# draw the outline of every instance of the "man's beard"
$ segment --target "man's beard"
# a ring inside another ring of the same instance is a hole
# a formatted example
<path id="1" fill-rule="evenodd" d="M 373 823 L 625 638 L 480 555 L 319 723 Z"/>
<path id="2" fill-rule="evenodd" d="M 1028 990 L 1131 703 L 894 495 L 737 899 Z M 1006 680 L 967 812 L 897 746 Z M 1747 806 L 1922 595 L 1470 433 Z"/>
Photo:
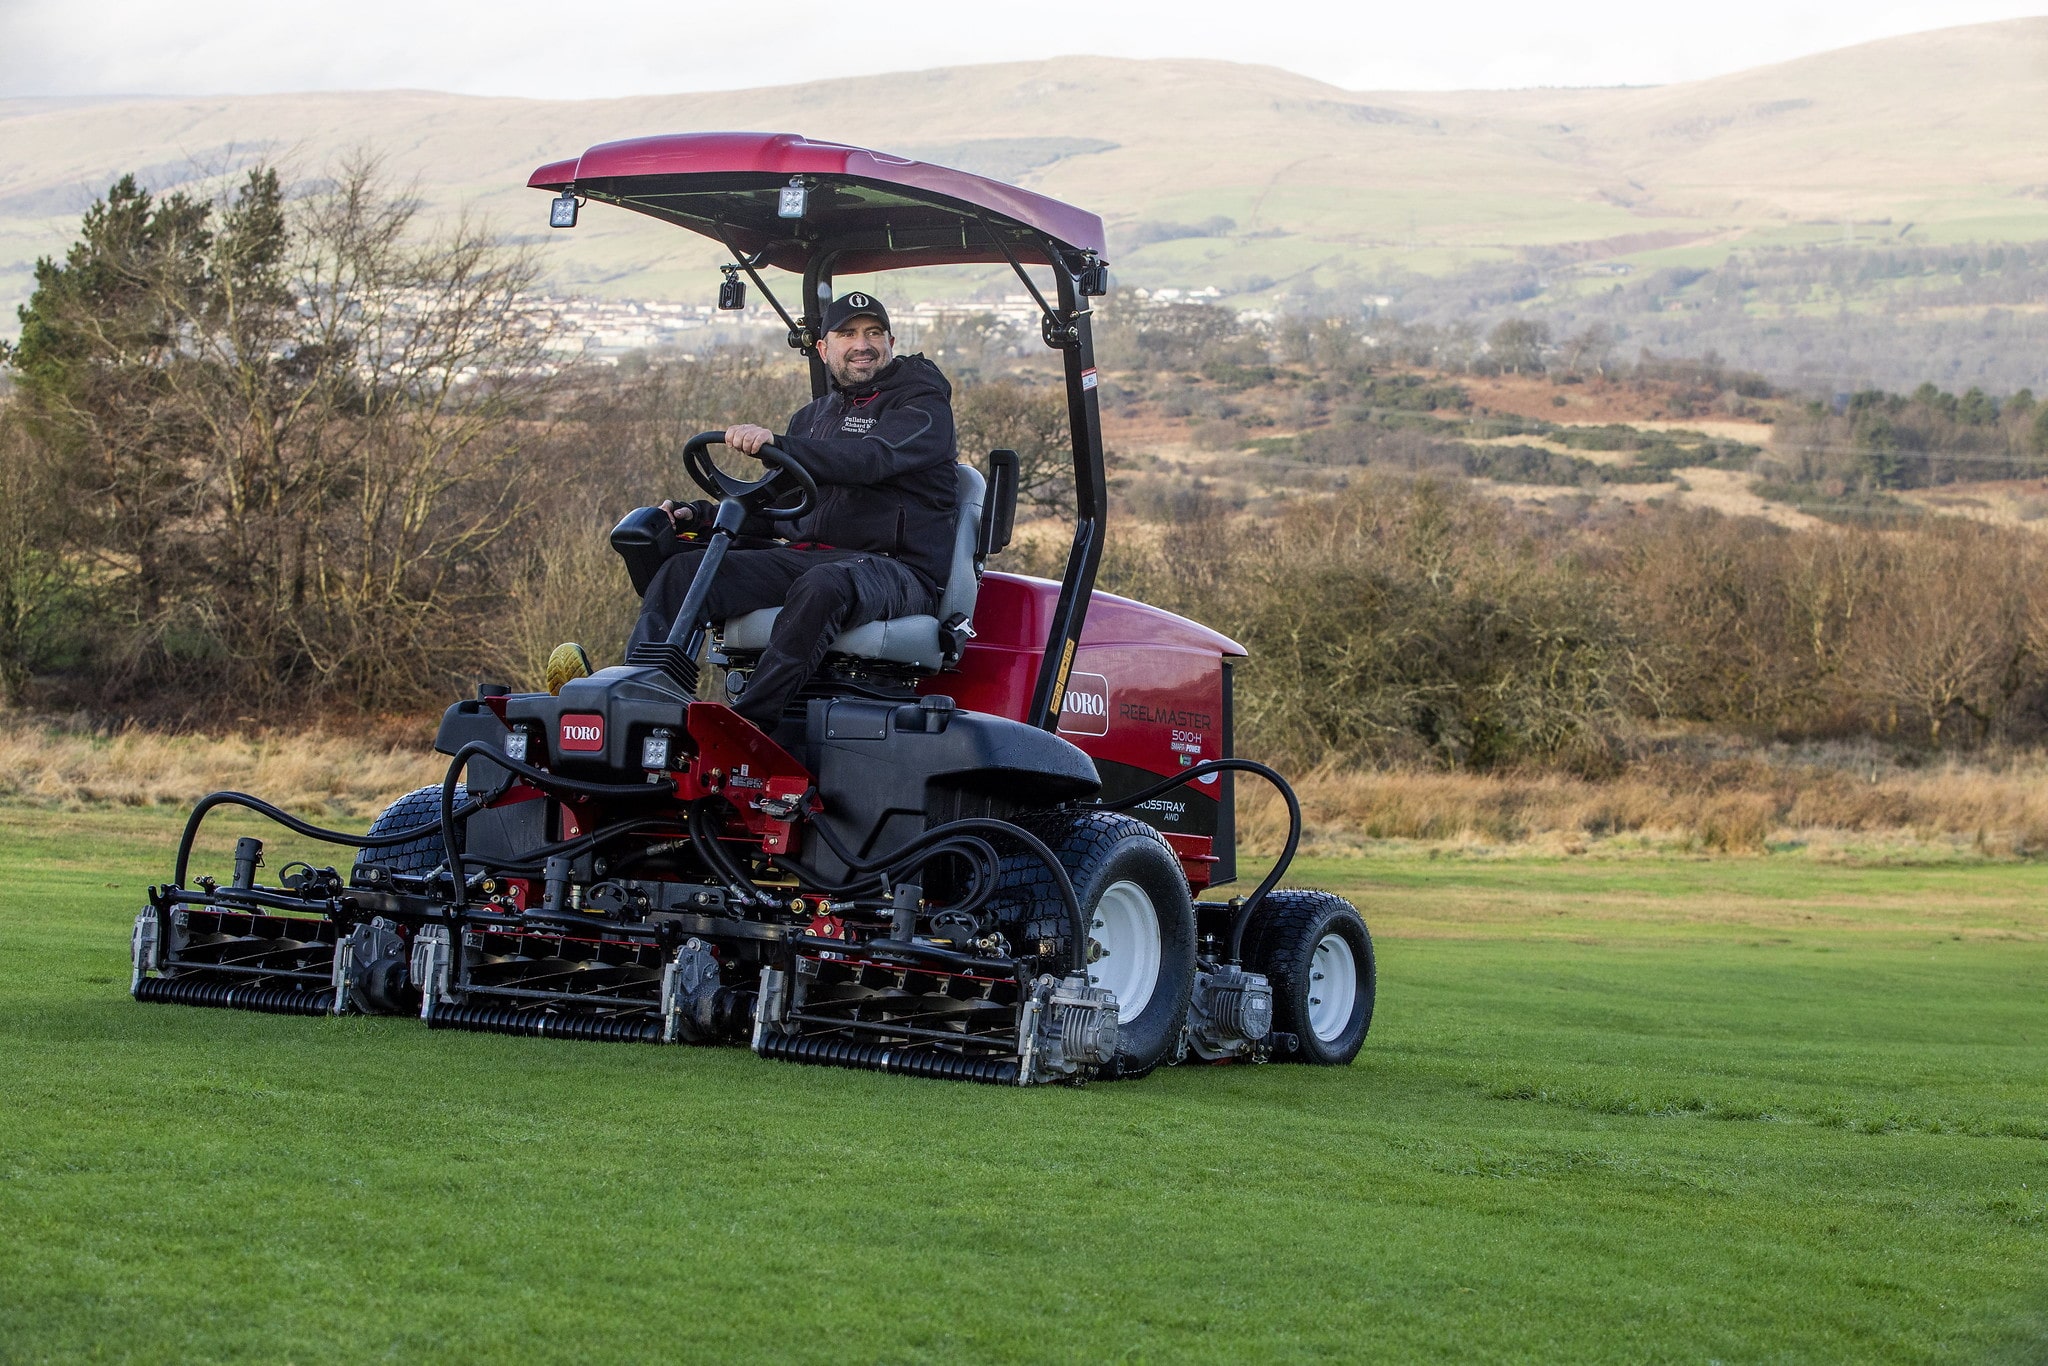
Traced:
<path id="1" fill-rule="evenodd" d="M 830 367 L 833 379 L 843 387 L 850 387 L 873 379 L 883 366 L 884 362 L 880 352 L 875 352 L 871 360 L 863 360 L 857 363 L 849 358 L 843 357 L 835 364 Z"/>

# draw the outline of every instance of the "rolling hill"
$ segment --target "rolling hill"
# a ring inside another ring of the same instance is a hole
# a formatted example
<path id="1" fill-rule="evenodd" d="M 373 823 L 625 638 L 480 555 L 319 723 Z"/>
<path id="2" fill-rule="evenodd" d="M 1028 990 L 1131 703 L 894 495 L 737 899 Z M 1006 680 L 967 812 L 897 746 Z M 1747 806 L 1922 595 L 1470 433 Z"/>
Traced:
<path id="1" fill-rule="evenodd" d="M 1436 276 L 1523 258 L 1659 263 L 1741 244 L 2048 240 L 2048 143 L 2036 131 L 2048 101 L 2048 17 L 1944 30 L 1853 47 L 1706 81 L 1656 88 L 1407 93 L 1354 93 L 1273 68 L 1203 61 L 1133 61 L 1094 57 L 946 69 L 746 91 L 571 102 L 393 91 L 278 96 L 0 100 L 0 308 L 25 299 L 35 257 L 62 250 L 84 205 L 124 170 L 162 189 L 262 156 L 311 174 L 353 148 L 374 148 L 441 213 L 467 206 L 489 214 L 508 237 L 537 242 L 558 289 L 623 297 L 707 299 L 713 253 L 667 229 L 611 212 L 590 213 L 576 233 L 547 233 L 541 196 L 522 187 L 530 168 L 599 141 L 648 133 L 734 127 L 784 129 L 871 145 L 990 173 L 1096 208 L 1111 222 L 1119 280 L 1140 285 L 1214 286 L 1244 304 L 1312 283 L 1339 287 L 1404 274 Z M 925 283 L 932 295 L 967 292 L 986 276 L 957 272 Z"/>

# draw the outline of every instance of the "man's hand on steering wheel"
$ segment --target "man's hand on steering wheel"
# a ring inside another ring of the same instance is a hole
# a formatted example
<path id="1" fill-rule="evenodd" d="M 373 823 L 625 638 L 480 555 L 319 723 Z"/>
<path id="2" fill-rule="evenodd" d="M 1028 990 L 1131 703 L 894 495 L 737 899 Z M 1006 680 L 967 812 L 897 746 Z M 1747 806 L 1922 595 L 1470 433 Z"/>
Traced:
<path id="1" fill-rule="evenodd" d="M 729 448 L 750 457 L 757 455 L 761 448 L 774 442 L 776 434 L 767 428 L 752 424 L 739 424 L 727 429 L 724 439 Z"/>
<path id="2" fill-rule="evenodd" d="M 683 444 L 682 459 L 684 470 L 701 489 L 721 500 L 721 510 L 727 500 L 736 500 L 747 513 L 773 521 L 792 520 L 805 516 L 817 505 L 818 491 L 815 479 L 792 455 L 774 444 L 774 433 L 752 424 L 742 424 L 721 432 L 700 433 Z M 771 468 L 760 480 L 742 480 L 719 468 L 709 457 L 709 446 L 723 443 L 735 449 L 751 448 L 752 456 Z"/>

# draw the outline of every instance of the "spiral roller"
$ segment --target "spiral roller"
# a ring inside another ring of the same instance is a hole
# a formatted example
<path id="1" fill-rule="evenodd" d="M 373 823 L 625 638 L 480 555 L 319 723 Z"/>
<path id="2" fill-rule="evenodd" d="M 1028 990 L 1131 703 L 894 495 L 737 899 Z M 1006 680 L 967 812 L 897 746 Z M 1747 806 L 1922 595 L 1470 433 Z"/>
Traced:
<path id="1" fill-rule="evenodd" d="M 1017 1085 L 1019 1069 L 1014 1058 L 982 1058 L 825 1036 L 800 1036 L 770 1033 L 764 1036 L 756 1050 L 760 1056 L 794 1062 L 869 1070 L 929 1078 L 1007 1085 Z"/>
<path id="2" fill-rule="evenodd" d="M 461 1004 L 439 1006 L 428 1019 L 429 1027 L 592 1042 L 661 1043 L 662 1027 L 658 1019 L 648 1016 L 599 1016 L 560 1014 L 501 1006 Z"/>
<path id="3" fill-rule="evenodd" d="M 140 1002 L 237 1009 L 269 1013 L 316 1016 L 331 1014 L 334 1002 L 333 990 L 303 990 L 298 987 L 224 981 L 214 977 L 145 977 L 135 985 L 134 998 Z"/>

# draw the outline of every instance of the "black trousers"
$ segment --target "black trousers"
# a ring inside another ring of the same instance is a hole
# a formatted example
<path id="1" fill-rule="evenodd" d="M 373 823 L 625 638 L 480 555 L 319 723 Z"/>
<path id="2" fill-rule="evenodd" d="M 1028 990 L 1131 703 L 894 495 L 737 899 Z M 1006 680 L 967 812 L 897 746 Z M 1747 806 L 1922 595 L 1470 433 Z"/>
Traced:
<path id="1" fill-rule="evenodd" d="M 784 608 L 736 709 L 764 730 L 772 729 L 788 704 L 821 663 L 832 641 L 843 631 L 877 620 L 930 613 L 936 610 L 936 594 L 913 570 L 886 556 L 853 550 L 772 548 L 731 549 L 725 557 L 707 600 L 708 618 L 717 622 L 770 606 Z M 643 611 L 628 639 L 628 650 L 641 642 L 666 640 L 703 554 L 692 548 L 666 561 L 651 581 L 643 599 Z"/>

